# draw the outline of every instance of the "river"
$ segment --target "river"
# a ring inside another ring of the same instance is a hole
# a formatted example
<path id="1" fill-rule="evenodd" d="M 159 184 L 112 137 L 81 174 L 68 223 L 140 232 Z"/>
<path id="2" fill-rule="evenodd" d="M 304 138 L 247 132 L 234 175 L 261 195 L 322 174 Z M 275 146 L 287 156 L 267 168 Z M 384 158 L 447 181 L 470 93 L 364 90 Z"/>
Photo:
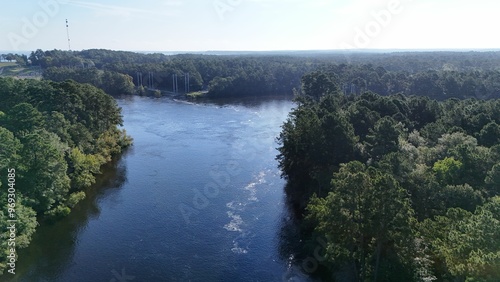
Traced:
<path id="1" fill-rule="evenodd" d="M 290 218 L 283 189 L 285 182 L 280 176 L 276 159 L 276 140 L 282 125 L 294 103 L 288 100 L 278 99 L 249 100 L 213 103 L 193 103 L 167 98 L 126 97 L 117 100 L 123 109 L 124 127 L 134 139 L 134 146 L 112 163 L 103 168 L 103 174 L 89 191 L 87 196 L 68 217 L 54 224 L 43 223 L 38 229 L 30 246 L 20 252 L 15 281 L 117 281 L 309 281 L 302 267 L 294 262 L 293 244 L 286 241 L 290 236 Z"/>

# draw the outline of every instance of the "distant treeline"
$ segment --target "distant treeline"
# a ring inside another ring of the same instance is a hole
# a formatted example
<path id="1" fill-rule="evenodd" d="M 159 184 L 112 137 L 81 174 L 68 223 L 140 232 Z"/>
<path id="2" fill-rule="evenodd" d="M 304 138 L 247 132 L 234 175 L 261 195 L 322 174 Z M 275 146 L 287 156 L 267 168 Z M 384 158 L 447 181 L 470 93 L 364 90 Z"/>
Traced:
<path id="1" fill-rule="evenodd" d="M 369 92 L 358 95 L 344 95 L 340 89 L 336 72 L 318 72 L 304 76 L 301 94 L 296 99 L 298 106 L 291 112 L 279 138 L 279 165 L 288 181 L 286 193 L 304 219 L 302 223 L 304 248 L 310 257 L 318 258 L 318 248 L 325 259 L 321 264 L 330 272 L 329 281 L 500 281 L 500 100 L 450 99 L 441 102 L 427 97 L 398 95 L 382 96 Z M 319 247 L 316 238 L 321 238 L 326 243 Z"/>
<path id="2" fill-rule="evenodd" d="M 131 140 L 123 130 L 119 130 L 117 126 L 122 124 L 121 112 L 115 100 L 101 90 L 87 84 L 80 84 L 73 81 L 58 82 L 31 80 L 20 80 L 9 78 L 0 78 L 0 207 L 0 228 L 1 232 L 0 249 L 0 274 L 4 271 L 9 248 L 19 249 L 28 246 L 38 224 L 38 219 L 54 220 L 67 215 L 76 204 L 85 197 L 84 189 L 90 187 L 95 181 L 95 176 L 100 173 L 101 165 L 110 161 L 112 157 L 131 144 Z M 8 224 L 9 219 L 17 220 L 15 245 L 7 241 L 9 237 Z M 6 208 L 13 198 L 15 213 L 13 219 Z M 16 172 L 11 174 L 12 178 L 8 181 L 7 170 Z M 7 196 L 9 190 L 16 196 Z"/>
<path id="3" fill-rule="evenodd" d="M 275 95 L 279 94 L 292 95 L 294 89 L 301 89 L 301 76 L 314 71 L 326 71 L 336 74 L 340 90 L 345 94 L 359 94 L 370 91 L 383 95 L 401 94 L 427 96 L 440 100 L 452 97 L 463 98 L 479 98 L 484 99 L 500 97 L 500 52 L 426 52 L 378 54 L 374 53 L 339 53 L 311 55 L 257 55 L 224 56 L 187 54 L 169 56 L 162 54 L 145 54 L 130 52 L 105 50 L 63 51 L 58 50 L 48 51 L 37 50 L 31 53 L 28 60 L 30 64 L 40 66 L 45 70 L 44 78 L 56 81 L 71 79 L 80 82 L 93 84 L 111 94 L 126 94 L 143 93 L 147 87 L 170 91 L 174 89 L 173 75 L 177 76 L 178 90 L 182 93 L 186 92 L 185 81 L 185 74 L 190 73 L 189 91 L 208 90 L 208 97 Z"/>

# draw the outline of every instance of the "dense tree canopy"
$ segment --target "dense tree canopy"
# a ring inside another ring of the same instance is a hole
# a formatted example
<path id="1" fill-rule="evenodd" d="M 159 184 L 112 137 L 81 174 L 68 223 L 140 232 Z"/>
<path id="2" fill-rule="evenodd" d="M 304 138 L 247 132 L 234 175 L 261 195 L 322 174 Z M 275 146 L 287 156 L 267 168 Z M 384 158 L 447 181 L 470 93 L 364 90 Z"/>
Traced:
<path id="1" fill-rule="evenodd" d="M 275 95 L 280 94 L 291 95 L 293 89 L 303 88 L 312 96 L 316 95 L 310 87 L 316 87 L 318 91 L 330 91 L 336 86 L 345 94 L 361 94 L 370 91 L 383 95 L 405 94 L 410 95 L 426 96 L 439 100 L 451 98 L 500 98 L 500 52 L 468 52 L 382 53 L 349 53 L 343 52 L 317 53 L 281 53 L 275 54 L 227 55 L 221 56 L 189 54 L 179 55 L 149 54 L 104 50 L 64 51 L 57 50 L 47 51 L 37 50 L 28 57 L 31 65 L 41 66 L 47 79 L 62 81 L 69 78 L 79 82 L 89 83 L 111 94 L 121 94 L 144 93 L 144 87 L 169 91 L 174 89 L 173 75 L 177 76 L 178 90 L 183 93 L 189 90 L 185 85 L 188 72 L 190 78 L 189 91 L 209 90 L 208 97 Z M 308 74 L 314 72 L 335 74 L 334 80 L 335 86 L 324 80 L 330 77 Z"/>
<path id="2" fill-rule="evenodd" d="M 318 72 L 304 77 L 302 93 L 296 98 L 297 106 L 291 113 L 278 139 L 280 143 L 278 160 L 284 176 L 288 179 L 287 194 L 305 212 L 305 229 L 326 238 L 327 265 L 335 276 L 354 281 L 409 281 L 457 279 L 456 281 L 499 281 L 500 239 L 497 227 L 500 213 L 498 206 L 500 171 L 500 160 L 498 132 L 500 100 L 450 99 L 440 102 L 425 97 L 396 95 L 382 96 L 367 92 L 360 95 L 346 95 L 332 86 L 338 77 L 336 73 Z M 326 85 L 311 87 L 316 80 Z"/>
<path id="3" fill-rule="evenodd" d="M 0 171 L 15 166 L 19 176 L 18 217 L 24 221 L 19 230 L 20 247 L 27 245 L 36 227 L 36 216 L 54 219 L 69 213 L 71 208 L 86 195 L 83 189 L 93 183 L 101 165 L 131 142 L 117 127 L 122 121 L 116 102 L 107 94 L 142 94 L 150 90 L 174 90 L 176 78 L 179 92 L 206 90 L 211 98 L 283 94 L 296 95 L 297 106 L 290 114 L 278 139 L 280 145 L 277 160 L 287 181 L 286 194 L 304 213 L 304 234 L 317 234 L 326 239 L 326 266 L 336 277 L 356 281 L 500 281 L 499 207 L 500 179 L 500 99 L 500 52 L 366 53 L 318 53 L 229 55 L 223 56 L 186 54 L 173 56 L 104 50 L 64 51 L 56 50 L 48 51 L 36 50 L 28 58 L 13 54 L 3 55 L 4 60 L 42 67 L 45 81 L 0 80 Z M 0 213 L 0 227 L 6 230 L 6 213 Z M 0 259 L 0 269 L 6 266 L 3 255 Z M 6 198 L 0 189 L 1 205 Z M 0 185 L 6 186 L 6 179 L 0 179 Z M 0 248 L 5 249 L 5 240 L 1 240 Z"/>
<path id="4" fill-rule="evenodd" d="M 9 184 L 5 173 L 9 169 L 15 169 L 16 179 L 15 185 L 17 226 L 16 248 L 26 247 L 29 243 L 37 225 L 37 218 L 52 220 L 68 214 L 77 202 L 85 197 L 83 189 L 91 186 L 100 170 L 100 166 L 132 142 L 125 132 L 116 127 L 122 123 L 120 110 L 113 98 L 93 86 L 79 84 L 73 81 L 57 82 L 30 80 L 16 80 L 8 78 L 0 78 L 0 143 L 0 186 L 5 187 Z M 0 212 L 0 226 L 2 230 L 0 244 L 2 252 L 0 259 L 0 272 L 4 271 L 7 246 L 7 212 L 3 207 Z M 0 190 L 0 206 L 7 207 L 7 188 Z"/>

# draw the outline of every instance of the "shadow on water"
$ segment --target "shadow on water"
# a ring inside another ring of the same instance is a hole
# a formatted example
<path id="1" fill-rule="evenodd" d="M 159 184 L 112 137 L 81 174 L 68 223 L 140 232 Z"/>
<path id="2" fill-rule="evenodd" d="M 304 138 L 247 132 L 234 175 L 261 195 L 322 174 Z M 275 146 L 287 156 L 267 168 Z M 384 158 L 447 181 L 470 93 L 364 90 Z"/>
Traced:
<path id="1" fill-rule="evenodd" d="M 284 188 L 285 194 L 285 210 L 284 215 L 281 219 L 279 231 L 277 235 L 279 239 L 278 252 L 281 259 L 288 262 L 288 271 L 283 277 L 283 281 L 332 281 L 332 274 L 329 270 L 324 254 L 326 249 L 325 240 L 313 232 L 312 226 L 308 225 L 304 218 L 304 199 L 296 193 L 293 193 L 294 189 L 290 189 L 290 185 L 288 182 Z"/>
<path id="2" fill-rule="evenodd" d="M 85 229 L 89 220 L 98 218 L 100 214 L 99 202 L 102 198 L 119 192 L 119 188 L 127 181 L 126 176 L 126 169 L 123 157 L 129 152 L 127 151 L 118 156 L 111 162 L 104 165 L 101 169 L 102 174 L 96 177 L 96 183 L 86 190 L 86 198 L 77 205 L 67 217 L 53 223 L 42 222 L 36 231 L 28 248 L 19 251 L 18 255 L 19 257 L 16 267 L 16 274 L 14 275 L 7 273 L 0 277 L 0 281 L 51 281 L 56 280 L 61 270 L 67 268 L 67 264 L 73 261 L 72 259 L 75 247 L 78 243 L 76 240 L 78 233 Z"/>

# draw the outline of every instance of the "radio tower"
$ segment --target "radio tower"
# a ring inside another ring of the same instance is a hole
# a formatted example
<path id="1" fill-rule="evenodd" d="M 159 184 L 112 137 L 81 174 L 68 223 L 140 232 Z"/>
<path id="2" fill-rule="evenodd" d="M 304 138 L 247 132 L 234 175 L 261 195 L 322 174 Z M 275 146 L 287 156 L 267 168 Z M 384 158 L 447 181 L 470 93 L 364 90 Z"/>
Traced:
<path id="1" fill-rule="evenodd" d="M 68 46 L 70 52 L 71 50 L 70 40 L 69 31 L 69 26 L 67 18 L 66 20 L 67 36 L 68 42 Z"/>

